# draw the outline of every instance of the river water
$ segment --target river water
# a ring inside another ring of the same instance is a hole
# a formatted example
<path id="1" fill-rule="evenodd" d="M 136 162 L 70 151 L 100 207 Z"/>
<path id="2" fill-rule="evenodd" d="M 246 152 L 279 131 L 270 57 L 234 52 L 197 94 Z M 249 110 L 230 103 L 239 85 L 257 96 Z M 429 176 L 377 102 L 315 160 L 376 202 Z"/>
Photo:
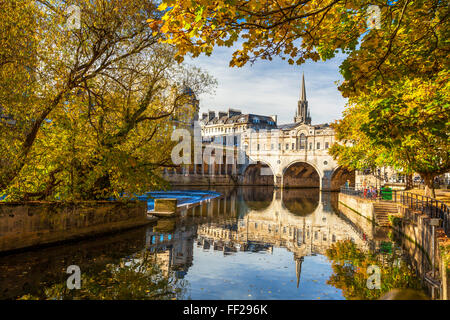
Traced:
<path id="1" fill-rule="evenodd" d="M 196 207 L 186 210 L 177 218 L 160 220 L 154 224 L 110 235 L 32 250 L 0 257 L 0 299 L 338 299 L 375 299 L 393 288 L 420 288 L 420 284 L 407 257 L 400 247 L 387 236 L 375 239 L 337 210 L 337 193 L 327 193 L 314 189 L 275 190 L 270 187 L 243 187 L 235 189 L 218 188 L 214 191 L 222 193 L 222 197 L 209 200 Z M 70 275 L 66 271 L 70 265 L 79 266 L 81 273 L 81 290 L 68 290 L 66 281 Z M 379 276 L 371 273 L 379 271 Z"/>

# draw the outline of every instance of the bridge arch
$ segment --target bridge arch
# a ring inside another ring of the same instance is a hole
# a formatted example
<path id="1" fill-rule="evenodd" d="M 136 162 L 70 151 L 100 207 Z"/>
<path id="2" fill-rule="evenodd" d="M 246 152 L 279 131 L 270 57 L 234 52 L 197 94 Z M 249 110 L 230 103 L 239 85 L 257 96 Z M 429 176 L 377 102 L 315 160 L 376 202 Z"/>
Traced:
<path id="1" fill-rule="evenodd" d="M 310 163 L 302 161 L 295 161 L 286 166 L 283 172 L 283 188 L 320 188 L 321 184 L 321 179 L 320 170 L 317 169 L 317 167 Z"/>
<path id="2" fill-rule="evenodd" d="M 242 194 L 242 198 L 245 202 L 246 206 L 250 209 L 257 211 L 263 211 L 267 209 L 272 203 L 274 194 L 274 185 L 270 186 L 246 187 L 245 186 L 240 189 Z"/>
<path id="3" fill-rule="evenodd" d="M 320 191 L 316 188 L 311 189 L 284 189 L 282 193 L 282 204 L 285 209 L 290 213 L 296 216 L 307 216 L 311 214 L 316 210 L 319 205 L 320 197 Z"/>
<path id="4" fill-rule="evenodd" d="M 330 189 L 333 191 L 339 191 L 341 186 L 343 186 L 348 179 L 350 182 L 350 186 L 354 186 L 355 184 L 355 171 L 353 170 L 349 170 L 346 168 L 342 166 L 338 166 L 338 167 L 334 169 L 331 175 L 331 184 Z"/>
<path id="5" fill-rule="evenodd" d="M 249 164 L 245 169 L 243 173 L 243 185 L 262 186 L 274 186 L 274 171 L 270 165 L 266 163 L 261 161 L 257 161 L 256 163 Z"/>

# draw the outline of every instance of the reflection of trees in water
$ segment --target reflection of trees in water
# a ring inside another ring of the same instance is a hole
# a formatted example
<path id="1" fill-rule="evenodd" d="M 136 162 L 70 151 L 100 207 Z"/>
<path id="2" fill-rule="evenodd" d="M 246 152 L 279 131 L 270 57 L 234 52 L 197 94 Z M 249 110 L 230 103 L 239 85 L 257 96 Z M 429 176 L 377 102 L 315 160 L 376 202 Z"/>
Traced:
<path id="1" fill-rule="evenodd" d="M 104 300 L 124 300 L 128 299 L 139 300 L 156 300 L 175 299 L 185 294 L 186 281 L 176 279 L 173 275 L 165 276 L 159 266 L 154 260 L 152 254 L 145 251 L 134 255 L 131 259 L 121 259 L 120 263 L 112 264 L 108 264 L 82 271 L 81 280 L 81 289 L 75 290 L 69 290 L 65 281 L 57 283 L 45 288 L 42 296 L 25 295 L 21 299 L 63 299 Z"/>
<path id="2" fill-rule="evenodd" d="M 421 290 L 421 286 L 420 281 L 417 277 L 415 271 L 408 266 L 405 261 L 395 254 L 395 250 L 392 254 L 386 255 L 376 254 L 373 252 L 364 252 L 357 247 L 355 243 L 349 240 L 339 241 L 331 246 L 326 252 L 326 256 L 331 260 L 332 264 L 333 273 L 327 283 L 341 289 L 345 298 L 352 300 L 357 300 L 362 299 L 367 300 L 378 299 L 384 294 L 394 289 L 404 289 L 408 288 L 412 289 Z M 369 289 L 367 285 L 367 280 L 369 276 L 367 270 L 370 265 L 375 265 L 379 267 L 381 272 L 381 289 Z"/>
<path id="3" fill-rule="evenodd" d="M 293 214 L 296 215 L 306 216 L 314 212 L 319 204 L 320 193 L 319 189 L 284 189 L 282 192 L 282 197 L 284 206 Z"/>
<path id="4" fill-rule="evenodd" d="M 272 202 L 274 190 L 274 186 L 260 186 L 256 187 L 242 187 L 240 190 L 243 200 L 245 201 L 247 206 L 251 209 L 259 211 L 259 210 L 263 210 L 270 206 Z"/>
<path id="5" fill-rule="evenodd" d="M 70 265 L 79 265 L 82 271 L 91 268 L 97 268 L 96 265 L 103 266 L 109 263 L 115 263 L 123 257 L 128 256 L 142 249 L 145 245 L 145 227 L 140 227 L 112 235 L 108 235 L 101 237 L 74 242 L 69 242 L 63 245 L 50 247 L 8 255 L 0 258 L 0 299 L 12 299 L 25 294 L 31 294 L 35 296 L 41 296 L 43 288 L 52 284 L 65 281 L 68 276 L 65 272 L 66 268 Z"/>

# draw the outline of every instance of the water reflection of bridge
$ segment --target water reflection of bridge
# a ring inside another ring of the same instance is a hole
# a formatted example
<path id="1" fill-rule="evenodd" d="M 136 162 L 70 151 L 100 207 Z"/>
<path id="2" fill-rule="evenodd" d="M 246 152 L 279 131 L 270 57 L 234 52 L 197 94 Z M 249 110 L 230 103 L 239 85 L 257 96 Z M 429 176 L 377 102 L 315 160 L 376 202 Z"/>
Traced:
<path id="1" fill-rule="evenodd" d="M 320 254 L 325 254 L 326 250 L 334 243 L 341 240 L 352 239 L 360 248 L 367 248 L 368 244 L 364 236 L 350 224 L 334 213 L 331 205 L 333 194 L 320 192 L 316 189 L 275 190 L 269 187 L 261 188 L 240 188 L 222 198 L 209 201 L 200 206 L 187 210 L 177 221 L 177 227 L 170 233 L 147 232 L 147 250 L 154 252 L 158 259 L 167 270 L 171 269 L 177 271 L 180 276 L 184 275 L 192 264 L 194 242 L 200 249 L 219 251 L 226 255 L 249 251 L 271 253 L 274 247 L 284 247 L 293 253 L 296 264 L 296 271 L 298 279 L 300 278 L 301 266 L 305 256 Z"/>

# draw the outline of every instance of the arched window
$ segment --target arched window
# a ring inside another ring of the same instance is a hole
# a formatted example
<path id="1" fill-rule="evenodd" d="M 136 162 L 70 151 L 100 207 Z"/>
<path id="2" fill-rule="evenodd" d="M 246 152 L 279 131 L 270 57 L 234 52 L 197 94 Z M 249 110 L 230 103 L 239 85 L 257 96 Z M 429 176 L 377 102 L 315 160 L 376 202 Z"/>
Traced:
<path id="1" fill-rule="evenodd" d="M 300 148 L 301 150 L 306 149 L 307 143 L 307 139 L 305 135 L 305 134 L 302 133 L 300 136 Z"/>

